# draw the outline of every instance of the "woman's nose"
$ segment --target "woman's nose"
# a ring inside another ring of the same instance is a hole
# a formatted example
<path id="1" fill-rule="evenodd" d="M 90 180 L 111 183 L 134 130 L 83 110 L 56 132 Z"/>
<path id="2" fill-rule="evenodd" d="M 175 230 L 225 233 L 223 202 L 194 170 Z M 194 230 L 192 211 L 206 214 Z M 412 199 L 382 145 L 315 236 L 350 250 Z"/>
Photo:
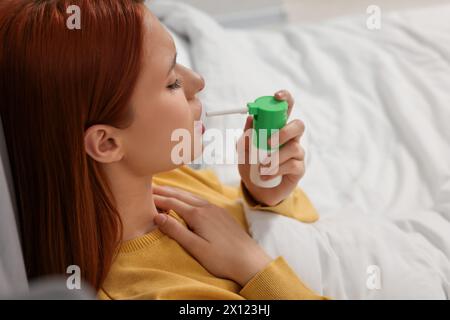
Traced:
<path id="1" fill-rule="evenodd" d="M 193 88 L 194 90 L 194 94 L 195 94 L 203 90 L 205 86 L 205 81 L 203 77 L 199 74 L 195 72 L 192 71 L 192 77 L 193 77 L 192 81 L 194 84 Z"/>
<path id="2" fill-rule="evenodd" d="M 205 81 L 203 76 L 199 75 L 200 79 L 200 87 L 198 91 L 198 92 L 202 91 L 205 87 Z"/>
<path id="3" fill-rule="evenodd" d="M 190 99 L 194 98 L 196 94 L 204 89 L 205 85 L 205 81 L 203 77 L 199 74 L 192 70 L 186 67 L 182 66 L 179 67 L 180 72 L 185 80 L 185 93 L 188 99 Z"/>

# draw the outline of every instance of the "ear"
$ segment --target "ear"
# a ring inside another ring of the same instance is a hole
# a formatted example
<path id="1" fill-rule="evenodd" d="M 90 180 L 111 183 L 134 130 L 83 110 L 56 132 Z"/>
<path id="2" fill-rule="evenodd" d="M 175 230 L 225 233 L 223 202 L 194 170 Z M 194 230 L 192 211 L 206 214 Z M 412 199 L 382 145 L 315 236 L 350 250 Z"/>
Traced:
<path id="1" fill-rule="evenodd" d="M 111 163 L 119 161 L 123 158 L 124 152 L 119 133 L 119 130 L 107 125 L 94 125 L 86 130 L 84 138 L 85 150 L 88 155 L 95 160 L 102 163 Z"/>

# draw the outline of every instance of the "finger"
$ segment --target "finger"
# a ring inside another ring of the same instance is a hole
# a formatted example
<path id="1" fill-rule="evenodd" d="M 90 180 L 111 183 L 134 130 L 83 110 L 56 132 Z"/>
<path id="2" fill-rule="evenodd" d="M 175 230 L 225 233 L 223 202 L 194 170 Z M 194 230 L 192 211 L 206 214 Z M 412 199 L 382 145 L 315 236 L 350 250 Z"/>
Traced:
<path id="1" fill-rule="evenodd" d="M 298 119 L 295 119 L 287 124 L 287 125 L 278 131 L 272 134 L 268 142 L 271 147 L 275 147 L 285 143 L 292 139 L 299 141 L 304 132 L 305 128 L 304 122 Z"/>
<path id="2" fill-rule="evenodd" d="M 305 151 L 302 147 L 299 142 L 294 140 L 290 140 L 289 142 L 285 144 L 282 148 L 275 152 L 269 155 L 264 162 L 260 169 L 260 172 L 263 176 L 268 170 L 268 168 L 278 167 L 289 160 L 292 159 L 303 161 L 305 157 Z"/>
<path id="3" fill-rule="evenodd" d="M 247 130 L 252 128 L 253 124 L 253 116 L 248 116 L 246 120 L 244 128 L 244 133 Z"/>
<path id="4" fill-rule="evenodd" d="M 159 230 L 168 236 L 173 239 L 192 255 L 195 257 L 197 257 L 203 253 L 205 249 L 207 242 L 202 238 L 193 232 L 182 225 L 182 224 L 172 217 L 166 214 L 158 214 L 154 219 L 155 224 L 158 226 Z"/>
<path id="5" fill-rule="evenodd" d="M 180 189 L 175 187 L 153 185 L 152 190 L 154 194 L 163 195 L 163 196 L 175 198 L 193 206 L 201 207 L 207 205 L 208 201 L 204 199 L 200 198 L 193 194 L 185 190 Z"/>
<path id="6" fill-rule="evenodd" d="M 178 199 L 159 195 L 153 193 L 153 198 L 156 206 L 161 209 L 168 211 L 169 210 L 173 210 L 183 218 L 190 227 L 193 227 L 193 216 L 195 213 L 195 207 L 192 206 Z"/>
<path id="7" fill-rule="evenodd" d="M 244 127 L 243 134 L 238 141 L 236 146 L 237 148 L 242 147 L 244 148 L 241 150 L 245 150 L 247 151 L 249 147 L 249 143 L 251 136 L 252 132 L 251 130 L 253 126 L 253 118 L 252 116 L 248 116 L 245 123 Z"/>
<path id="8" fill-rule="evenodd" d="M 265 175 L 261 175 L 261 178 L 269 179 L 275 177 L 273 176 L 288 175 L 294 175 L 298 176 L 303 174 L 304 170 L 304 161 L 302 161 L 295 159 L 291 159 L 277 167 L 275 167 L 270 169 L 265 172 Z"/>
<path id="9" fill-rule="evenodd" d="M 248 116 L 245 123 L 243 135 L 240 137 L 236 144 L 236 149 L 238 156 L 238 163 L 240 164 L 249 163 L 249 153 L 250 139 L 252 134 L 253 122 L 253 118 L 252 116 Z"/>
<path id="10" fill-rule="evenodd" d="M 286 90 L 280 90 L 276 92 L 274 96 L 277 100 L 283 100 L 288 102 L 288 118 L 294 106 L 295 101 L 290 92 Z"/>

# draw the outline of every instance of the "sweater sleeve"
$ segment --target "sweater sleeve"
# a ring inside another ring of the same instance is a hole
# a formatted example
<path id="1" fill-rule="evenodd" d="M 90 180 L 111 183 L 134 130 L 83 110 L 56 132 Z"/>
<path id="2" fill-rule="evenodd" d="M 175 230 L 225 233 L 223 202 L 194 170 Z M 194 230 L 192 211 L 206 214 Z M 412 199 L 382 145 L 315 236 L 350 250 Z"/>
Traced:
<path id="1" fill-rule="evenodd" d="M 249 300 L 327 300 L 328 298 L 316 294 L 304 284 L 300 280 L 289 266 L 283 257 L 281 256 L 270 262 L 268 266 L 255 275 L 240 291 L 240 295 Z"/>
<path id="2" fill-rule="evenodd" d="M 299 187 L 295 188 L 287 198 L 275 206 L 268 206 L 257 203 L 249 193 L 242 181 L 241 182 L 239 192 L 243 200 L 250 210 L 258 210 L 274 212 L 303 222 L 313 222 L 318 220 L 319 216 L 313 205 L 307 196 Z"/>

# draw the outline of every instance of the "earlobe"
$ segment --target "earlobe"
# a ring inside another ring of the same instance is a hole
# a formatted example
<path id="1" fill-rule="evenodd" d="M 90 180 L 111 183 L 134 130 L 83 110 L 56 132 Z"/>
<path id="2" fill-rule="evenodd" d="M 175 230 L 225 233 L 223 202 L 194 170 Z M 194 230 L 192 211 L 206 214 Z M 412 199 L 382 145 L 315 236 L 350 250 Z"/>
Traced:
<path id="1" fill-rule="evenodd" d="M 111 127 L 104 125 L 94 125 L 86 130 L 84 138 L 84 145 L 86 153 L 92 158 L 97 161 L 103 163 L 111 163 L 119 161 L 123 158 L 123 152 L 120 141 L 118 137 L 115 133 L 115 129 Z"/>

